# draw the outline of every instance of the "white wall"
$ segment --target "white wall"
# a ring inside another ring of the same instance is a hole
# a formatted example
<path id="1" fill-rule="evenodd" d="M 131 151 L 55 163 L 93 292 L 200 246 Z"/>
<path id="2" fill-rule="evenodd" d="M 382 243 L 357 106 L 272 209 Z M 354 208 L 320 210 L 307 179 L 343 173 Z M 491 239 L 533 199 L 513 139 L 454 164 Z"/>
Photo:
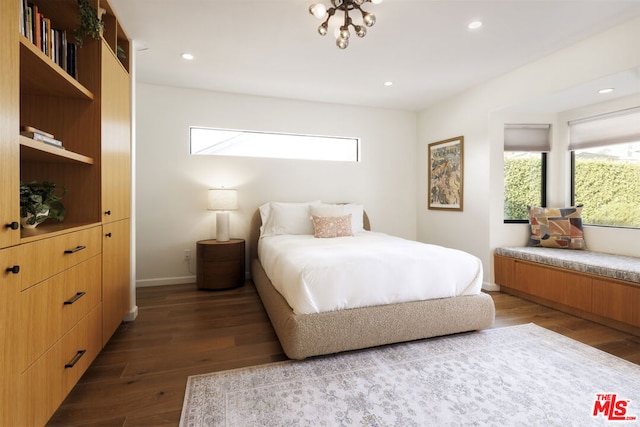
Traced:
<path id="1" fill-rule="evenodd" d="M 640 38 L 640 19 L 635 19 L 609 30 L 442 102 L 424 111 L 419 115 L 417 153 L 420 160 L 418 168 L 418 240 L 467 250 L 481 258 L 485 267 L 485 287 L 490 288 L 493 281 L 492 254 L 495 247 L 505 245 L 521 245 L 526 243 L 526 227 L 503 223 L 503 151 L 502 128 L 490 120 L 492 113 L 545 96 L 624 70 L 640 66 L 640 50 L 637 42 Z M 465 136 L 464 199 L 464 212 L 427 211 L 426 207 L 427 181 L 427 144 L 459 135 Z M 600 230 L 587 230 L 587 237 L 596 245 L 595 239 L 612 239 L 620 243 L 614 251 L 640 256 L 640 246 L 632 244 L 640 239 L 640 230 Z M 559 181 L 560 193 L 566 193 L 564 181 Z"/>
<path id="2" fill-rule="evenodd" d="M 252 215 L 259 205 L 269 200 L 296 201 L 319 199 L 328 202 L 355 202 L 364 204 L 370 217 L 373 229 L 411 239 L 416 239 L 416 194 L 414 150 L 417 134 L 417 114 L 407 112 L 297 101 L 138 84 L 136 106 L 136 248 L 137 286 L 195 282 L 196 240 L 215 238 L 215 213 L 206 210 L 207 188 L 222 186 L 239 189 L 239 210 L 231 212 L 231 237 L 248 239 L 248 228 Z M 281 132 L 361 137 L 362 162 L 357 163 L 331 162 L 204 156 L 190 156 L 188 128 L 192 125 L 199 126 Z M 191 249 L 193 261 L 189 265 L 183 261 L 184 249 Z"/>

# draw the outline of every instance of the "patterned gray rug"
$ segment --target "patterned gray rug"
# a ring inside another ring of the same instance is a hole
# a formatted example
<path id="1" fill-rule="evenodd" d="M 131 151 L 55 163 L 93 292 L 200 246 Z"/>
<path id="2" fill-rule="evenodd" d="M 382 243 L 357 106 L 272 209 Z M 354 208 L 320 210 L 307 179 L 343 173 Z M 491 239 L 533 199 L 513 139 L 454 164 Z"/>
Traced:
<path id="1" fill-rule="evenodd" d="M 180 426 L 434 426 L 539 426 L 638 425 L 640 414 L 640 366 L 623 360 L 535 325 L 528 324 L 395 345 L 299 361 L 291 361 L 189 377 Z"/>

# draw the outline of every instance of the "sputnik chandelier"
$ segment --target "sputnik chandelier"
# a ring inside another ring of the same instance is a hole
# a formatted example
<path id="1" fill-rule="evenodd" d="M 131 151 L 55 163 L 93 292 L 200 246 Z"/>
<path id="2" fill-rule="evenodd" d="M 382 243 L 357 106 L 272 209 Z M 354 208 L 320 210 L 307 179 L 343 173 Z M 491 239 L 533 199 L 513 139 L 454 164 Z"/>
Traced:
<path id="1" fill-rule="evenodd" d="M 321 36 L 325 36 L 328 32 L 328 28 L 329 20 L 339 11 L 343 12 L 344 16 L 344 23 L 336 29 L 336 44 L 338 48 L 343 49 L 348 48 L 350 35 L 349 26 L 353 27 L 356 35 L 361 38 L 366 36 L 367 31 L 366 27 L 371 27 L 377 22 L 374 14 L 362 10 L 361 6 L 366 3 L 380 4 L 383 0 L 330 0 L 333 6 L 328 9 L 325 5 L 320 3 L 312 4 L 309 8 L 310 13 L 319 19 L 325 19 L 323 23 L 318 27 L 318 32 Z M 365 26 L 354 24 L 348 12 L 353 10 L 359 10 L 362 15 L 362 21 Z"/>

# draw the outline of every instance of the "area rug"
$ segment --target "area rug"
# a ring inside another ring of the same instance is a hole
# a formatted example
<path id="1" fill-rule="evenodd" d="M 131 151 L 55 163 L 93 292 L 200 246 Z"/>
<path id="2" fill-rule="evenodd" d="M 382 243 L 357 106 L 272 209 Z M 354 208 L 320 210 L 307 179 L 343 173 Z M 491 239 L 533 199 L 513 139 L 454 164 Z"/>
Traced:
<path id="1" fill-rule="evenodd" d="M 640 425 L 640 366 L 624 360 L 532 324 L 528 324 L 399 344 L 299 361 L 290 361 L 189 377 L 180 423 L 182 427 L 219 426 L 485 426 L 547 426 Z"/>

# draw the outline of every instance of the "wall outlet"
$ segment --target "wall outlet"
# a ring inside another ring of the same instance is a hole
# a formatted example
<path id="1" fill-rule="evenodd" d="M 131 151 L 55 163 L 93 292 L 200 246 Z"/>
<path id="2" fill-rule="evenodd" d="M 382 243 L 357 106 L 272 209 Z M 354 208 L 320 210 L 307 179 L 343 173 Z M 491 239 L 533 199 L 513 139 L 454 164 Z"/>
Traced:
<path id="1" fill-rule="evenodd" d="M 184 252 L 184 260 L 186 261 L 190 261 L 191 259 L 191 250 L 189 249 L 185 249 Z"/>

